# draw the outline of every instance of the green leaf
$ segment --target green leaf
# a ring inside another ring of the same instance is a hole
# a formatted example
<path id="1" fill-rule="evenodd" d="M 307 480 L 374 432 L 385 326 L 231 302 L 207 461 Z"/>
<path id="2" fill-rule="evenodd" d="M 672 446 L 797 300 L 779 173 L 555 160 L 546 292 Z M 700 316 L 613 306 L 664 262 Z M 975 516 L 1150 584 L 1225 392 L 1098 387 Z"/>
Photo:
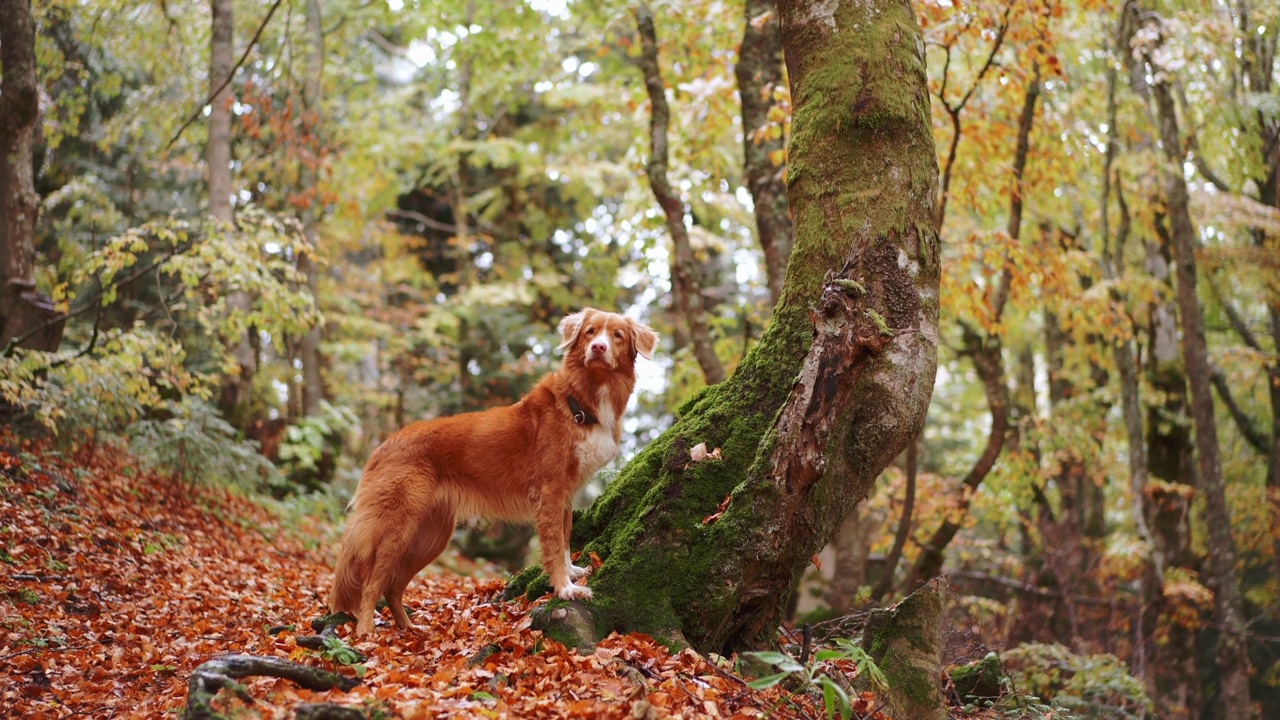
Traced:
<path id="1" fill-rule="evenodd" d="M 825 707 L 828 719 L 832 718 L 834 710 L 838 707 L 842 720 L 848 720 L 851 715 L 851 705 L 846 691 L 832 679 L 828 676 L 824 675 L 817 679 L 817 684 L 822 688 Z"/>
<path id="2" fill-rule="evenodd" d="M 770 651 L 762 651 L 760 652 L 754 652 L 744 653 L 744 655 L 750 656 L 776 667 L 785 672 L 798 672 L 803 671 L 803 667 L 791 657 L 782 653 Z"/>
<path id="3" fill-rule="evenodd" d="M 776 674 L 759 678 L 752 680 L 747 683 L 748 687 L 757 690 L 762 690 L 776 685 L 791 674 L 790 672 L 781 672 Z"/>

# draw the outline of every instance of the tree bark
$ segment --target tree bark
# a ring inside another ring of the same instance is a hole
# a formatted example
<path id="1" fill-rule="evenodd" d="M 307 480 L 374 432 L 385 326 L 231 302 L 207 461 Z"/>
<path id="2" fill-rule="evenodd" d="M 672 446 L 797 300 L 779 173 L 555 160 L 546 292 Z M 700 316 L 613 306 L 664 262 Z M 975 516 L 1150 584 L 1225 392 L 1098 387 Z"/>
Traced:
<path id="1" fill-rule="evenodd" d="M 916 720 L 945 720 L 950 716 L 940 690 L 942 684 L 943 618 L 945 591 L 940 582 L 919 588 L 893 608 L 873 610 L 867 621 L 863 642 L 864 648 L 883 672 L 888 684 L 887 695 L 892 717 Z"/>
<path id="2" fill-rule="evenodd" d="M 18 345 L 30 349 L 52 351 L 60 344 L 63 323 L 55 323 L 36 331 L 57 313 L 48 298 L 36 291 L 34 237 L 40 202 L 34 184 L 33 148 L 39 115 L 39 91 L 37 82 L 35 48 L 35 25 L 29 0 L 0 0 L 0 114 L 0 350 L 7 348 L 12 340 L 26 336 Z"/>
<path id="3" fill-rule="evenodd" d="M 1166 163 L 1164 171 L 1165 201 L 1170 222 L 1175 269 L 1182 349 L 1190 391 L 1199 473 L 1199 489 L 1204 498 L 1211 576 L 1215 592 L 1215 616 L 1222 629 L 1217 648 L 1217 662 L 1221 677 L 1219 700 L 1229 717 L 1248 717 L 1250 713 L 1249 663 L 1243 638 L 1244 618 L 1230 514 L 1225 500 L 1211 388 L 1211 371 L 1208 361 L 1201 308 L 1196 292 L 1195 229 L 1190 218 L 1188 192 L 1182 168 L 1184 158 L 1168 70 L 1159 67 L 1147 56 L 1157 78 L 1152 89 Z"/>
<path id="4" fill-rule="evenodd" d="M 209 81 L 211 93 L 221 88 L 211 99 L 206 152 L 208 179 L 208 208 L 210 216 L 228 228 L 233 220 L 231 201 L 231 108 L 232 98 L 230 84 L 223 85 L 234 69 L 233 50 L 234 21 L 232 0 L 211 0 L 211 36 Z M 238 374 L 224 378 L 220 403 L 221 411 L 236 424 L 247 419 L 242 417 L 248 398 L 256 357 L 247 331 L 230 340 L 230 349 L 239 369 Z M 228 298 L 227 304 L 230 311 L 246 314 L 250 308 L 249 296 L 243 291 L 235 291 Z"/>
<path id="5" fill-rule="evenodd" d="M 773 90 L 783 84 L 782 49 L 774 0 L 746 0 L 744 33 L 735 72 L 740 96 L 744 147 L 744 165 L 747 187 L 752 196 L 758 235 L 765 259 L 767 282 L 773 305 L 780 299 L 788 260 L 791 254 L 793 229 L 786 198 L 784 181 L 785 165 L 776 164 L 773 159 L 784 152 L 785 137 L 770 138 L 765 131 L 769 125 L 768 114 L 773 105 Z"/>
<path id="6" fill-rule="evenodd" d="M 298 260 L 299 270 L 305 275 L 313 301 L 318 303 L 317 286 L 318 275 L 312 257 L 320 242 L 318 224 L 322 209 L 318 189 L 318 176 L 320 167 L 322 146 L 318 138 L 321 107 L 321 87 L 324 69 L 324 34 L 322 24 L 322 9 L 319 0 L 306 0 L 305 11 L 306 34 L 309 45 L 306 57 L 306 76 L 303 87 L 304 123 L 308 134 L 312 139 L 310 146 L 314 152 L 301 158 L 300 191 L 307 196 L 307 204 L 302 214 L 303 229 L 312 251 L 302 253 Z M 313 416 L 319 413 L 321 401 L 325 395 L 321 372 L 321 359 L 319 349 L 321 331 L 318 325 L 309 330 L 299 343 L 299 353 L 303 368 L 302 398 L 302 415 Z"/>
<path id="7" fill-rule="evenodd" d="M 774 320 L 728 382 L 705 389 L 687 405 L 674 426 L 637 456 L 574 527 L 574 538 L 605 561 L 590 581 L 596 597 L 587 605 L 597 637 L 613 630 L 643 630 L 671 644 L 724 653 L 773 645 L 781 611 L 805 566 L 867 492 L 878 475 L 920 430 L 933 386 L 937 338 L 938 241 L 936 228 L 937 166 L 930 126 L 923 43 L 911 5 L 905 0 L 822 2 L 811 0 L 780 3 L 781 31 L 795 106 L 787 194 L 795 218 L 796 244 Z M 538 593 L 548 587 L 534 569 L 515 579 L 508 593 Z M 723 459 L 692 462 L 689 449 L 700 442 L 722 450 Z M 731 501 L 719 520 L 703 522 L 728 495 Z"/>
<path id="8" fill-rule="evenodd" d="M 685 225 L 685 209 L 682 201 L 670 184 L 667 174 L 669 111 L 657 55 L 657 43 L 652 12 L 646 5 L 636 8 L 636 18 L 643 49 L 638 60 L 651 103 L 650 150 L 646 170 L 652 191 L 665 216 L 667 228 L 672 237 L 673 251 L 670 265 L 673 288 L 673 297 L 680 313 L 687 321 L 694 353 L 708 386 L 722 383 L 727 375 L 715 351 L 714 344 L 707 321 L 696 261 Z"/>
<path id="9" fill-rule="evenodd" d="M 230 145 L 231 104 L 232 98 L 229 82 L 211 100 L 206 151 L 206 159 L 208 170 L 209 213 L 215 218 L 227 224 L 232 220 L 231 196 Z M 209 83 L 211 92 L 222 86 L 233 69 L 233 39 L 234 25 L 232 0 L 211 0 L 211 15 L 212 21 Z"/>

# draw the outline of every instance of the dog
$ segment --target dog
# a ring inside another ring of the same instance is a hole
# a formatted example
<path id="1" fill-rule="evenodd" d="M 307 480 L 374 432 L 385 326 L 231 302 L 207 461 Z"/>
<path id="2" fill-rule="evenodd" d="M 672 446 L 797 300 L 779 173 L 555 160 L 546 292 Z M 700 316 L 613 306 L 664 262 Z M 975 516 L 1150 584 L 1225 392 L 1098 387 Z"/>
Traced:
<path id="1" fill-rule="evenodd" d="M 565 600 L 591 599 L 591 589 L 573 583 L 590 572 L 572 564 L 568 547 L 572 520 L 571 502 L 578 489 L 619 452 L 621 417 L 635 386 L 636 355 L 651 359 L 659 338 L 652 329 L 622 315 L 588 308 L 564 317 L 558 327 L 564 356 L 560 369 L 542 378 L 532 390 L 514 405 L 412 423 L 391 436 L 370 455 L 352 501 L 329 602 L 331 612 L 345 612 L 356 617 L 358 637 L 372 632 L 376 602 L 384 596 L 397 626 L 403 630 L 410 626 L 401 598 L 411 579 L 445 549 L 459 516 L 534 522 L 542 546 L 542 565 L 557 595 Z"/>

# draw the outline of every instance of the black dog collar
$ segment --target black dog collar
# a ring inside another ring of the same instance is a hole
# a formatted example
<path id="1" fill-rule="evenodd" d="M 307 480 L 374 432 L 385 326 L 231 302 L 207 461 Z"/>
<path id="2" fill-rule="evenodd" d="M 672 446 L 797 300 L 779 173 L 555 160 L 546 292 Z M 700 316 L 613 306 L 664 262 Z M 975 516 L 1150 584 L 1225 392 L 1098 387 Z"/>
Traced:
<path id="1" fill-rule="evenodd" d="M 573 423 L 580 425 L 589 425 L 598 424 L 599 420 L 594 416 L 586 412 L 579 404 L 574 397 L 568 395 L 567 401 L 572 414 Z"/>

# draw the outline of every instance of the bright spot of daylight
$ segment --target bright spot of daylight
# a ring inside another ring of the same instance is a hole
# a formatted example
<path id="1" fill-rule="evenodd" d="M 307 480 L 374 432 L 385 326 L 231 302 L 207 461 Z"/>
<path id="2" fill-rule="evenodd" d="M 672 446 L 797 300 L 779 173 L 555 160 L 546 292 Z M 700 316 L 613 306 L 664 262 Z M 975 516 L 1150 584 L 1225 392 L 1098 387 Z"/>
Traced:
<path id="1" fill-rule="evenodd" d="M 432 47 L 428 44 L 420 40 L 411 41 L 405 54 L 408 60 L 420 69 L 425 67 L 430 64 L 435 62 L 437 57 Z"/>
<path id="2" fill-rule="evenodd" d="M 528 0 L 527 5 L 534 10 L 541 13 L 556 17 L 564 18 L 568 16 L 567 0 Z"/>

